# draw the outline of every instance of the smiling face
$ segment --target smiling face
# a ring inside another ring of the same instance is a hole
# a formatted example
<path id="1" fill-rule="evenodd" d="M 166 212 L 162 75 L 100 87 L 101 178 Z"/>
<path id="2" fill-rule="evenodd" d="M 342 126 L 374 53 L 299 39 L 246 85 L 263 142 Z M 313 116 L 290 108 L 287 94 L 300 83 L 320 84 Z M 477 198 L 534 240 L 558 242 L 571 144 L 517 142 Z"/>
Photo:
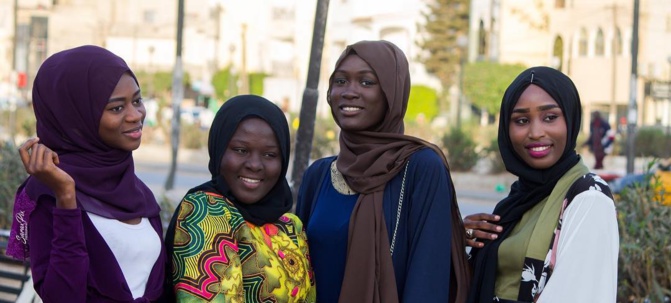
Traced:
<path id="1" fill-rule="evenodd" d="M 125 73 L 121 77 L 110 97 L 101 117 L 99 129 L 99 134 L 103 142 L 110 147 L 127 151 L 132 151 L 138 148 L 141 142 L 142 130 L 143 122 L 146 115 L 146 111 L 140 93 L 140 89 L 133 77 L 129 74 Z"/>
<path id="2" fill-rule="evenodd" d="M 380 123 L 386 114 L 388 107 L 386 99 L 383 93 L 377 76 L 372 68 L 365 61 L 355 54 L 351 54 L 344 59 L 334 72 L 329 96 L 331 109 L 334 118 L 339 124 L 342 130 L 347 131 L 357 131 L 370 130 Z"/>
<path id="3" fill-rule="evenodd" d="M 512 145 L 516 153 L 531 167 L 537 169 L 546 169 L 552 167 L 561 157 L 567 144 L 567 126 L 564 114 L 558 104 L 549 94 L 539 87 L 533 84 L 528 86 L 521 95 L 512 112 L 509 128 L 509 134 Z"/>
<path id="4" fill-rule="evenodd" d="M 219 172 L 230 188 L 232 193 L 241 203 L 252 204 L 259 201 L 268 194 L 279 180 L 282 169 L 282 163 L 281 150 L 274 132 L 268 123 L 258 118 L 249 118 L 241 122 L 230 140 L 222 158 Z"/>

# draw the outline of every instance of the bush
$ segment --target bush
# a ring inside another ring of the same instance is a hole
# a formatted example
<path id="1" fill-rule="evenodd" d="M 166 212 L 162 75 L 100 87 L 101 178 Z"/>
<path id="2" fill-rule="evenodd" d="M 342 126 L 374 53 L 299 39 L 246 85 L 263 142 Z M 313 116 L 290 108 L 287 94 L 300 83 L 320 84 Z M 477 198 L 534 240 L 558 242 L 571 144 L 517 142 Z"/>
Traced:
<path id="1" fill-rule="evenodd" d="M 438 113 L 438 96 L 435 89 L 421 85 L 412 85 L 410 92 L 408 105 L 405 117 L 406 120 L 415 120 L 421 114 L 426 120 L 431 121 Z"/>
<path id="2" fill-rule="evenodd" d="M 451 169 L 455 171 L 469 171 L 476 165 L 480 157 L 479 153 L 476 150 L 476 144 L 472 139 L 472 135 L 459 128 L 452 128 L 449 133 L 443 136 L 442 141 L 444 148 L 448 151 L 447 156 L 449 163 Z"/>
<path id="3" fill-rule="evenodd" d="M 662 129 L 651 127 L 644 127 L 646 128 L 641 128 L 637 131 L 635 139 L 635 150 L 636 156 L 666 158 L 671 157 L 671 135 L 665 133 Z M 622 139 L 624 145 L 626 140 Z"/>
<path id="4" fill-rule="evenodd" d="M 668 236 L 671 232 L 671 208 L 656 201 L 654 187 L 650 187 L 647 183 L 625 188 L 616 199 L 618 211 L 618 221 L 620 237 L 619 267 L 618 280 L 618 302 L 667 302 L 671 296 L 671 237 Z"/>
<path id="5" fill-rule="evenodd" d="M 498 174 L 506 171 L 505 165 L 501 156 L 498 144 L 498 139 L 494 137 L 490 142 L 489 146 L 484 150 L 485 155 L 490 162 L 490 173 Z"/>
<path id="6" fill-rule="evenodd" d="M 180 134 L 180 145 L 185 148 L 190 149 L 195 149 L 197 150 L 202 148 L 207 147 L 208 141 L 207 143 L 209 131 L 203 129 L 196 123 L 192 124 L 182 124 Z"/>
<path id="7" fill-rule="evenodd" d="M 0 229 L 8 229 L 11 227 L 12 217 L 12 213 L 14 202 L 15 193 L 19 185 L 24 181 L 27 176 L 19 155 L 17 147 L 13 143 L 7 142 L 0 142 Z"/>

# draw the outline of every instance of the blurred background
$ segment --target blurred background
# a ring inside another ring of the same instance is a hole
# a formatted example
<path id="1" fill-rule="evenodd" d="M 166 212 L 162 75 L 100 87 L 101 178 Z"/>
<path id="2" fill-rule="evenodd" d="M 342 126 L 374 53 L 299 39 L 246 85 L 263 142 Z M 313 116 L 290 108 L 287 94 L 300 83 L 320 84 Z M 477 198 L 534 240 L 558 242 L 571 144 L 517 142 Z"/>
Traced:
<path id="1" fill-rule="evenodd" d="M 337 136 L 324 96 L 327 78 L 338 56 L 347 45 L 360 40 L 385 39 L 397 44 L 409 58 L 413 87 L 406 122 L 409 133 L 438 143 L 453 131 L 463 132 L 473 140 L 477 151 L 486 151 L 495 135 L 499 104 L 504 89 L 521 70 L 536 65 L 551 66 L 569 75 L 580 90 L 584 113 L 600 111 L 617 133 L 619 146 L 613 153 L 622 153 L 628 123 L 632 123 L 649 138 L 636 146 L 643 149 L 635 154 L 668 157 L 671 119 L 671 4 L 666 0 L 641 0 L 639 13 L 635 15 L 633 0 L 519 0 L 373 0 L 367 1 L 327 0 L 328 11 L 320 65 L 319 100 L 316 110 L 315 158 L 338 147 L 330 144 Z M 30 105 L 32 81 L 42 61 L 55 52 L 84 44 L 100 45 L 123 57 L 138 76 L 148 108 L 147 125 L 156 129 L 145 138 L 158 144 L 170 141 L 171 94 L 177 35 L 178 3 L 159 0 L 0 0 L 0 109 L 3 115 L 0 132 L 4 140 L 30 136 L 34 121 L 22 109 Z M 308 73 L 316 0 L 185 0 L 183 11 L 183 97 L 180 116 L 187 135 L 181 145 L 197 148 L 204 143 L 203 136 L 220 104 L 233 95 L 247 93 L 263 95 L 283 108 L 295 130 L 299 126 L 298 115 Z M 590 115 L 584 114 L 582 123 L 583 137 L 588 132 Z M 634 57 L 632 47 L 634 37 L 638 42 Z M 638 19 L 638 31 L 633 30 L 634 16 Z M 636 111 L 628 110 L 633 99 Z M 634 78 L 632 65 L 637 65 Z"/>
<path id="2" fill-rule="evenodd" d="M 338 151 L 338 128 L 332 120 L 325 96 L 328 77 L 345 46 L 360 40 L 389 40 L 399 46 L 409 59 L 412 82 L 410 102 L 405 121 L 407 133 L 433 142 L 442 147 L 448 155 L 464 214 L 490 210 L 515 178 L 506 172 L 498 155 L 497 132 L 499 106 L 505 88 L 519 72 L 534 65 L 552 66 L 570 76 L 580 92 L 584 115 L 578 145 L 588 139 L 590 112 L 599 111 L 615 132 L 615 145 L 605 162 L 601 175 L 614 178 L 647 170 L 655 159 L 671 157 L 671 2 L 667 0 L 293 0 L 183 0 L 183 10 L 176 1 L 155 0 L 0 0 L 0 229 L 8 229 L 15 188 L 26 177 L 16 153 L 16 146 L 35 133 L 35 120 L 30 106 L 32 83 L 40 64 L 55 52 L 85 44 L 101 45 L 125 59 L 139 79 L 147 112 L 142 146 L 135 154 L 138 174 L 162 198 L 168 211 L 187 189 L 208 179 L 207 132 L 218 107 L 231 96 L 249 93 L 262 95 L 283 108 L 292 129 L 292 140 L 296 140 L 310 69 L 316 69 L 318 98 L 314 110 L 314 125 L 309 146 L 309 160 L 334 154 Z M 649 244 L 660 249 L 659 265 L 667 271 L 644 271 L 645 265 L 630 267 L 644 278 L 630 274 L 626 296 L 639 299 L 660 288 L 661 298 L 671 295 L 671 247 L 654 239 Z M 321 25 L 323 29 L 319 35 L 321 56 L 317 62 L 311 61 L 313 33 Z M 182 77 L 175 78 L 176 49 L 181 46 Z M 635 293 L 632 283 L 643 278 L 648 287 Z M 629 195 L 634 209 L 646 194 Z M 171 121 L 176 108 L 179 112 L 178 131 Z M 584 148 L 579 149 L 587 162 L 594 157 Z M 177 100 L 173 83 L 181 83 Z M 168 148 L 177 141 L 179 154 Z M 669 222 L 661 230 L 668 239 Z M 164 183 L 166 176 L 176 174 L 173 181 Z M 325 15 L 318 19 L 320 4 Z M 634 253 L 626 253 L 632 263 Z"/>

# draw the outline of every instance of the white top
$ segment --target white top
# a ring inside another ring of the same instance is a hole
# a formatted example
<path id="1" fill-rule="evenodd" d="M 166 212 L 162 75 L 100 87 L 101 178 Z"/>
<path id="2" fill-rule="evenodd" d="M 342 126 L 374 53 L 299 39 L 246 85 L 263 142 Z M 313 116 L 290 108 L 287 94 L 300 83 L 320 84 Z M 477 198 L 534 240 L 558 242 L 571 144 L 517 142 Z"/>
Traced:
<path id="1" fill-rule="evenodd" d="M 142 218 L 140 224 L 130 224 L 124 223 L 115 219 L 109 219 L 91 213 L 87 213 L 96 228 L 103 238 L 114 255 L 126 280 L 128 286 L 134 298 L 138 298 L 144 295 L 147 283 L 153 267 L 159 257 L 161 250 L 161 238 L 154 229 L 147 218 Z"/>
<path id="2" fill-rule="evenodd" d="M 556 257 L 555 267 L 537 302 L 547 303 L 560 302 L 616 302 L 619 244 L 619 237 L 616 211 L 613 200 L 596 189 L 592 188 L 577 195 L 565 211 Z"/>

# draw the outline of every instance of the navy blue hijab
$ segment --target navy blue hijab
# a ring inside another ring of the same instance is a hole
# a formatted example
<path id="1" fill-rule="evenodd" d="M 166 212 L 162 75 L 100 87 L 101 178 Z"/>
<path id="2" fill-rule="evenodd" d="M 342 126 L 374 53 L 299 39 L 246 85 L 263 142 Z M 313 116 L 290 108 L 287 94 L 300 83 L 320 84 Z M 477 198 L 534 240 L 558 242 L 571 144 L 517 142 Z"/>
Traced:
<path id="1" fill-rule="evenodd" d="M 473 248 L 471 261 L 474 266 L 473 278 L 469 294 L 468 302 L 484 302 L 491 303 L 494 295 L 499 247 L 527 211 L 549 196 L 559 179 L 569 170 L 579 162 L 580 158 L 575 149 L 581 121 L 581 105 L 579 95 L 575 86 L 569 77 L 557 70 L 547 67 L 538 66 L 530 68 L 524 71 L 510 84 L 505 93 L 501 104 L 498 137 L 500 152 L 507 170 L 520 178 L 512 186 L 509 195 L 498 203 L 493 212 L 501 217 L 498 223 L 503 227 L 503 231 L 495 241 L 484 240 L 485 246 L 480 249 Z M 563 113 L 567 124 L 567 141 L 562 156 L 552 167 L 545 169 L 536 169 L 531 167 L 514 151 L 509 134 L 512 112 L 521 95 L 530 84 L 537 85 L 545 91 L 557 102 Z"/>

